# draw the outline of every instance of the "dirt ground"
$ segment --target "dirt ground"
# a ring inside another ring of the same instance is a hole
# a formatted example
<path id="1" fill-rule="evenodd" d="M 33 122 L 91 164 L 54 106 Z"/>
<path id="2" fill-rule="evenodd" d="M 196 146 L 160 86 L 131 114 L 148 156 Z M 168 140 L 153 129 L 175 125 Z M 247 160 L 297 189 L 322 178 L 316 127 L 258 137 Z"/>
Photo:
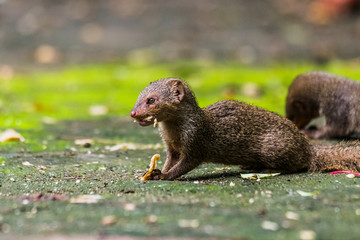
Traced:
<path id="1" fill-rule="evenodd" d="M 25 144 L 17 143 L 0 145 L 1 176 L 0 181 L 0 239 L 72 239 L 76 240 L 87 239 L 121 240 L 126 239 L 142 239 L 149 237 L 164 239 L 298 239 L 355 239 L 360 233 L 358 228 L 354 227 L 360 216 L 360 187 L 358 178 L 349 178 L 341 174 L 333 176 L 327 173 L 308 173 L 284 175 L 261 179 L 242 179 L 239 174 L 246 173 L 236 167 L 208 164 L 202 166 L 176 181 L 156 181 L 142 182 L 138 179 L 147 167 L 151 156 L 155 153 L 160 153 L 162 157 L 159 166 L 163 164 L 165 153 L 156 130 L 152 128 L 141 128 L 127 119 L 115 118 L 103 118 L 98 120 L 64 121 L 55 125 L 47 125 L 41 130 L 32 130 L 28 133 L 23 131 L 26 136 L 33 136 L 32 141 Z M 92 137 L 94 132 L 98 132 L 90 145 L 76 145 L 75 139 Z M 120 136 L 122 145 L 118 145 Z M 42 142 L 41 151 L 38 146 Z"/>

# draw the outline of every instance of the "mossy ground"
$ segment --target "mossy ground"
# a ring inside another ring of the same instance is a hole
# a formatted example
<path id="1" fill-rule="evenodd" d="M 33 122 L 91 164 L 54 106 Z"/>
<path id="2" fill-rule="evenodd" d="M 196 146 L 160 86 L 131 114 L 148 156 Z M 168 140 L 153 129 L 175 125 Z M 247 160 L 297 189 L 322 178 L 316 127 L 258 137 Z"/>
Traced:
<path id="1" fill-rule="evenodd" d="M 234 238 L 239 239 L 304 239 L 306 234 L 317 239 L 356 239 L 360 234 L 358 226 L 360 219 L 360 178 L 348 178 L 344 175 L 338 175 L 306 173 L 279 176 L 257 180 L 240 179 L 241 171 L 238 167 L 206 164 L 174 182 L 162 181 L 141 182 L 137 179 L 147 167 L 151 156 L 156 153 L 161 153 L 160 167 L 166 157 L 163 148 L 153 149 L 150 144 L 162 143 L 155 128 L 140 128 L 126 117 L 135 101 L 138 94 L 150 81 L 167 76 L 178 76 L 188 81 L 193 88 L 201 106 L 226 98 L 233 98 L 246 101 L 279 113 L 283 114 L 287 86 L 298 73 L 321 68 L 342 75 L 360 80 L 357 62 L 337 62 L 322 67 L 305 64 L 296 65 L 282 64 L 259 68 L 239 66 L 235 64 L 195 63 L 177 63 L 164 65 L 144 66 L 126 64 L 74 67 L 55 72 L 25 74 L 11 79 L 0 79 L 2 86 L 0 90 L 0 130 L 13 127 L 25 137 L 25 143 L 0 143 L 0 239 L 25 239 L 33 236 L 76 235 L 88 236 L 125 235 L 144 237 L 155 236 Z M 88 111 L 92 105 L 103 105 L 109 110 L 105 116 L 91 116 Z M 138 149 L 110 151 L 110 147 L 120 143 L 135 143 Z M 100 196 L 92 203 L 75 203 L 81 195 Z M 75 144 L 75 139 L 89 138 L 94 140 L 90 147 Z M 108 216 L 112 216 L 110 223 L 104 223 Z M 299 191 L 307 192 L 311 196 L 304 196 Z"/>

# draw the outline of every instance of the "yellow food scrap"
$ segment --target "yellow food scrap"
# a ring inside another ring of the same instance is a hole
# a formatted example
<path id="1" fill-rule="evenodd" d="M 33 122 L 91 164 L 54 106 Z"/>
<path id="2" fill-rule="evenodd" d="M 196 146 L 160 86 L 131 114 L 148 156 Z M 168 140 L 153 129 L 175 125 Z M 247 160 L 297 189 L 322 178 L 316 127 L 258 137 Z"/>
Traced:
<path id="1" fill-rule="evenodd" d="M 154 125 L 153 125 L 155 129 L 158 125 L 158 121 L 155 117 L 154 121 Z"/>
<path id="2" fill-rule="evenodd" d="M 160 155 L 159 154 L 155 154 L 151 159 L 150 166 L 149 164 L 149 169 L 140 179 L 140 180 L 145 181 L 150 179 L 151 175 L 151 174 L 155 168 L 156 166 L 156 161 L 160 159 Z"/>

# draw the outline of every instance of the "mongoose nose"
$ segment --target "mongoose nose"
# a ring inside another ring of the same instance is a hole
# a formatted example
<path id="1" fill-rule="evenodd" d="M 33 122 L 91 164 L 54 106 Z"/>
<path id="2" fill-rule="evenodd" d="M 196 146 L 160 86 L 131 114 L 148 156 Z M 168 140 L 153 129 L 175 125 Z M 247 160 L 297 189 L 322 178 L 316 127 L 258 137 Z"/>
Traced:
<path id="1" fill-rule="evenodd" d="M 134 118 L 134 116 L 135 118 L 137 114 L 136 111 L 131 111 L 130 116 Z"/>

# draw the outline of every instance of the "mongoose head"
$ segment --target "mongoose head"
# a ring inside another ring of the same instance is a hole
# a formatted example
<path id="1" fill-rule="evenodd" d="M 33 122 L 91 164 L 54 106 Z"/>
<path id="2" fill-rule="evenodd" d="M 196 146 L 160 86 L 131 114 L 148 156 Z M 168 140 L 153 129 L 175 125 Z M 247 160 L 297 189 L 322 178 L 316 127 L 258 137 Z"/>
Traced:
<path id="1" fill-rule="evenodd" d="M 185 92 L 190 91 L 188 87 L 185 82 L 179 79 L 175 78 L 164 78 L 150 83 L 139 95 L 136 103 L 130 114 L 141 126 L 147 126 L 152 124 L 156 125 L 157 121 L 158 122 L 174 119 L 177 117 L 176 113 L 185 97 Z"/>

